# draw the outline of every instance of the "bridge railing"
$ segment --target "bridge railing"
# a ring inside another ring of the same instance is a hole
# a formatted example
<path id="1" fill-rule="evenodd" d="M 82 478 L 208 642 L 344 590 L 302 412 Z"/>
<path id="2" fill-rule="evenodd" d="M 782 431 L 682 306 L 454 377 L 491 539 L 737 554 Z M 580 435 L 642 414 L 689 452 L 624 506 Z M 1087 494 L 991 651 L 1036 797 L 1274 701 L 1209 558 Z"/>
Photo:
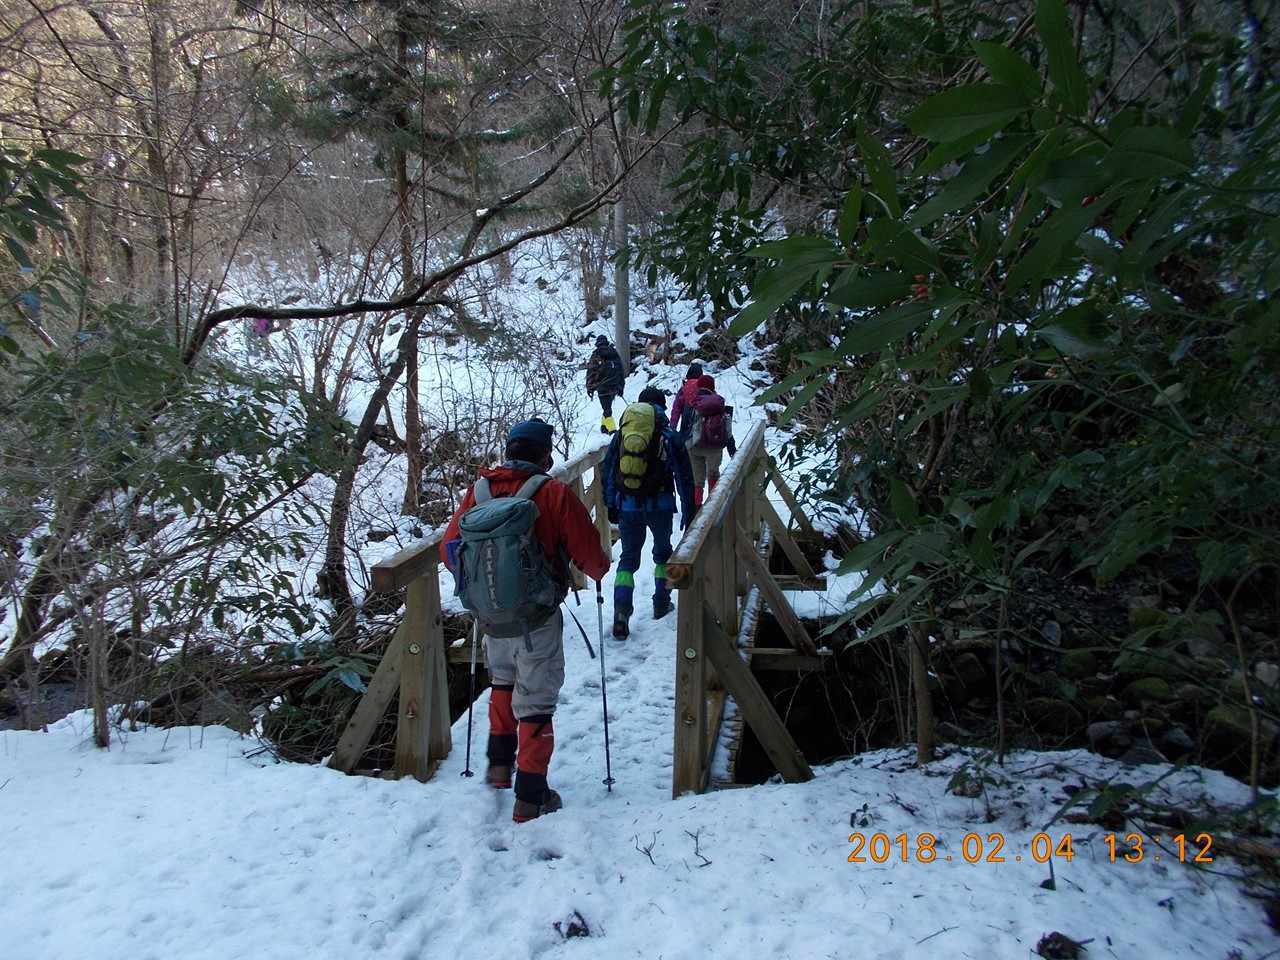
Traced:
<path id="1" fill-rule="evenodd" d="M 805 534 L 814 535 L 764 447 L 766 424 L 760 423 L 749 433 L 666 564 L 668 580 L 678 592 L 672 796 L 707 789 L 726 694 L 731 695 L 777 769 L 790 783 L 813 778 L 807 762 L 745 661 L 738 641 L 750 617 L 757 616 L 761 602 L 767 603 L 792 646 L 789 656 L 814 660 L 819 652 L 782 592 L 788 578 L 801 588 L 816 583 L 815 573 L 765 492 L 772 482 Z M 785 551 L 797 575 L 781 579 L 769 572 L 766 561 L 769 550 L 779 544 Z"/>

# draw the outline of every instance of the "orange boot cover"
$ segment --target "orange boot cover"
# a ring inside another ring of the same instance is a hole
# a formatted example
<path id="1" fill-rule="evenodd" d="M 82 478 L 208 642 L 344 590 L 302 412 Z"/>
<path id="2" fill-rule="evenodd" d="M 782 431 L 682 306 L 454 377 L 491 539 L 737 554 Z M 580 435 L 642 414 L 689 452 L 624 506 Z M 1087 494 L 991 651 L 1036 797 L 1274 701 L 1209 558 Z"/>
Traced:
<path id="1" fill-rule="evenodd" d="M 504 766 L 509 768 L 514 764 L 517 746 L 517 722 L 512 709 L 513 685 L 495 685 L 491 688 L 488 713 L 490 728 L 487 755 L 490 764 Z"/>
<path id="2" fill-rule="evenodd" d="M 545 800 L 548 792 L 547 774 L 554 747 L 554 732 L 551 714 L 546 714 L 519 719 L 519 743 L 516 766 L 515 793 L 517 799 L 541 806 Z"/>
<path id="3" fill-rule="evenodd" d="M 694 488 L 694 506 L 700 506 L 704 501 L 703 488 L 699 486 Z"/>

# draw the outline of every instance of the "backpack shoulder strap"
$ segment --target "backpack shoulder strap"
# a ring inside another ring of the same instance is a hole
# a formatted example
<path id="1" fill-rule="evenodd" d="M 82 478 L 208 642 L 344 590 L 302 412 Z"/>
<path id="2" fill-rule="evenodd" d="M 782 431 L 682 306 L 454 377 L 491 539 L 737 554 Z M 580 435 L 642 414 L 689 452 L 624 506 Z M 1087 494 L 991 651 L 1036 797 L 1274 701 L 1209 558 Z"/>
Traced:
<path id="1" fill-rule="evenodd" d="M 543 473 L 531 475 L 522 485 L 514 495 L 515 497 L 532 500 L 539 488 L 547 481 L 552 478 L 547 474 Z"/>
<path id="2" fill-rule="evenodd" d="M 488 478 L 483 477 L 479 477 L 473 486 L 474 501 L 478 504 L 486 502 L 492 499 L 492 495 Z"/>

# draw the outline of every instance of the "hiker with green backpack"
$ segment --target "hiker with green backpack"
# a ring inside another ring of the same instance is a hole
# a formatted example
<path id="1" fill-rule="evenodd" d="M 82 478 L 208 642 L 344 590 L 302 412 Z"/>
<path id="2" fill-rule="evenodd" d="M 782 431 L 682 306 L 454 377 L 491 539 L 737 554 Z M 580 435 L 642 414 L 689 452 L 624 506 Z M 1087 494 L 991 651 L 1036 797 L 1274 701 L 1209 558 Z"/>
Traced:
<path id="1" fill-rule="evenodd" d="M 684 443 L 665 416 L 666 395 L 656 387 L 646 387 L 637 400 L 623 411 L 603 464 L 604 499 L 610 521 L 619 527 L 622 548 L 614 583 L 614 638 L 623 640 L 630 635 L 629 622 L 633 610 L 635 579 L 648 531 L 654 535 L 652 555 L 655 565 L 654 617 L 659 620 L 672 610 L 671 591 L 667 583 L 665 563 L 671 554 L 674 513 L 679 503 L 683 529 L 693 516 L 692 466 Z"/>
<path id="2" fill-rule="evenodd" d="M 566 484 L 547 475 L 552 465 L 552 425 L 536 418 L 515 424 L 507 434 L 503 464 L 482 470 L 445 529 L 440 557 L 455 576 L 455 589 L 465 608 L 473 612 L 484 635 L 484 651 L 492 682 L 489 705 L 488 786 L 501 790 L 515 785 L 514 821 L 523 822 L 562 808 L 561 795 L 548 787 L 547 774 L 554 746 L 553 717 L 565 672 L 561 605 L 571 585 L 570 562 L 598 584 L 611 565 L 589 511 Z"/>

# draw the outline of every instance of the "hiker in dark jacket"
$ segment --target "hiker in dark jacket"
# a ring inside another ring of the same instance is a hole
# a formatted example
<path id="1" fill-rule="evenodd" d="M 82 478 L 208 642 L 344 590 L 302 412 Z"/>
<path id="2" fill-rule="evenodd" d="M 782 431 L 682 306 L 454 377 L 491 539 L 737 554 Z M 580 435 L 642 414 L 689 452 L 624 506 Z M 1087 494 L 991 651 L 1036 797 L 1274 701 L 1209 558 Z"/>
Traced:
<path id="1" fill-rule="evenodd" d="M 485 637 L 483 647 L 492 682 L 490 697 L 487 784 L 496 789 L 510 788 L 515 767 L 514 821 L 523 822 L 562 808 L 561 796 L 547 786 L 547 773 L 554 746 L 553 716 L 564 677 L 563 616 L 558 607 L 548 620 L 517 637 Z M 598 583 L 610 568 L 610 558 L 602 547 L 600 533 L 585 506 L 567 485 L 555 478 L 546 480 L 531 498 L 540 511 L 533 528 L 550 564 L 561 601 L 571 587 L 569 561 Z M 493 497 L 513 496 L 533 474 L 547 473 L 552 465 L 552 425 L 535 418 L 514 425 L 506 435 L 505 460 L 500 466 L 480 470 Z M 477 502 L 474 485 L 467 491 L 447 527 L 441 545 L 441 558 L 452 571 L 451 543 L 460 539 L 460 517 Z"/>
<path id="2" fill-rule="evenodd" d="M 703 375 L 703 365 L 695 360 L 688 368 L 685 379 L 681 387 L 677 390 L 672 404 L 670 416 L 671 424 L 680 434 L 683 439 L 688 437 L 688 423 L 682 421 L 688 421 L 689 417 L 685 413 L 689 404 L 697 395 L 699 388 L 697 382 L 698 378 Z"/>
<path id="3" fill-rule="evenodd" d="M 613 433 L 616 427 L 612 411 L 614 398 L 622 394 L 625 383 L 625 373 L 620 355 L 605 335 L 597 336 L 596 348 L 587 362 L 586 375 L 586 388 L 589 399 L 593 394 L 598 394 L 602 408 L 601 433 Z"/>
<path id="4" fill-rule="evenodd" d="M 624 411 L 620 428 L 611 441 L 603 466 L 604 498 L 610 522 L 619 526 L 622 548 L 614 583 L 614 638 L 625 639 L 629 634 L 629 620 L 633 611 L 634 573 L 640 567 L 641 555 L 648 532 L 652 531 L 655 586 L 653 598 L 654 617 L 660 619 L 672 610 L 671 591 L 667 583 L 665 565 L 672 552 L 672 533 L 677 500 L 681 511 L 682 530 L 693 516 L 691 463 L 684 443 L 665 417 L 666 396 L 658 388 L 646 387 L 636 404 Z M 629 489 L 626 476 L 620 472 L 620 464 L 627 455 L 622 444 L 629 433 L 630 409 L 646 404 L 654 408 L 652 429 L 661 435 L 650 449 L 653 458 L 648 465 L 645 483 L 637 493 Z"/>

